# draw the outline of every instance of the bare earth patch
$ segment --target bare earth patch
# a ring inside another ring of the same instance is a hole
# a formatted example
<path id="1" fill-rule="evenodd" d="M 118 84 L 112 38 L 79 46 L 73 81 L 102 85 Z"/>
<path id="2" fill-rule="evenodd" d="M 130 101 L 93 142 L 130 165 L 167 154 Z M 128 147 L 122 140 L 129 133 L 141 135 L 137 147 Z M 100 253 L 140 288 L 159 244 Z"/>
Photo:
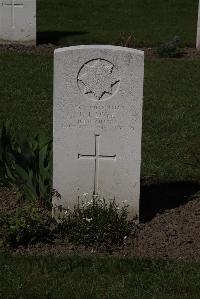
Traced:
<path id="1" fill-rule="evenodd" d="M 54 50 L 57 48 L 64 47 L 62 46 L 56 46 L 52 44 L 43 44 L 35 46 L 28 46 L 17 44 L 3 44 L 5 45 L 0 45 L 0 53 L 4 53 L 11 52 L 22 54 L 45 54 L 43 55 L 53 54 Z M 199 50 L 198 52 L 196 48 L 183 48 L 181 49 L 182 55 L 178 58 L 170 58 L 173 59 L 200 59 L 200 52 Z M 158 59 L 158 55 L 156 53 L 156 49 L 154 48 L 140 48 L 141 51 L 142 49 L 145 53 L 145 58 L 150 59 Z"/>
<path id="2" fill-rule="evenodd" d="M 200 260 L 200 195 L 197 194 L 193 199 L 184 205 L 171 210 L 166 210 L 163 214 L 159 214 L 150 221 L 144 224 L 139 226 L 135 237 L 127 242 L 127 246 L 122 250 L 121 254 L 128 256 L 133 256 L 145 258 L 164 259 L 177 259 Z"/>

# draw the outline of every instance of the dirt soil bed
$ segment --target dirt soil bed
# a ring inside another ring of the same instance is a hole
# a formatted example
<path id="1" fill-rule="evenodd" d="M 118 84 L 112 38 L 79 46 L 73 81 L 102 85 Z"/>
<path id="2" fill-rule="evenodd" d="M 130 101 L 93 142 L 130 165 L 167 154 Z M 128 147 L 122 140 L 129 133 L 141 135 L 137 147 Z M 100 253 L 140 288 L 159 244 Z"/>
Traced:
<path id="1" fill-rule="evenodd" d="M 182 204 L 178 206 L 164 210 L 165 209 L 158 209 L 159 213 L 155 214 L 155 209 L 153 213 L 147 206 L 150 214 L 142 213 L 143 222 L 133 229 L 132 237 L 127 238 L 123 247 L 119 248 L 113 248 L 109 253 L 115 256 L 120 256 L 144 258 L 187 260 L 200 260 L 200 193 L 197 189 L 197 184 L 196 186 L 195 193 L 186 198 Z M 14 253 L 41 255 L 46 255 L 53 254 L 57 255 L 64 254 L 84 254 L 95 255 L 108 253 L 102 248 L 99 252 L 94 248 L 86 248 L 82 246 L 75 246 L 59 240 L 58 240 L 52 244 L 39 244 L 25 248 L 20 248 L 10 251 Z M 14 211 L 18 204 L 15 193 L 5 188 L 0 188 L 0 211 Z M 152 193 L 156 196 L 155 191 L 155 187 L 151 187 Z M 164 202 L 166 201 L 164 197 Z"/>
<path id="2" fill-rule="evenodd" d="M 22 54 L 40 54 L 49 55 L 53 54 L 54 50 L 57 48 L 63 47 L 61 46 L 56 46 L 52 44 L 43 44 L 36 46 L 38 47 L 32 46 L 28 46 L 16 44 L 3 44 L 5 45 L 0 45 L 0 53 L 4 53 L 11 52 Z M 182 48 L 181 51 L 182 55 L 180 57 L 176 58 L 171 58 L 174 59 L 200 59 L 200 51 L 198 51 L 194 48 Z M 145 53 L 145 57 L 148 59 L 156 59 L 159 57 L 156 53 L 156 49 L 154 48 L 140 48 L 141 51 L 142 49 Z"/>

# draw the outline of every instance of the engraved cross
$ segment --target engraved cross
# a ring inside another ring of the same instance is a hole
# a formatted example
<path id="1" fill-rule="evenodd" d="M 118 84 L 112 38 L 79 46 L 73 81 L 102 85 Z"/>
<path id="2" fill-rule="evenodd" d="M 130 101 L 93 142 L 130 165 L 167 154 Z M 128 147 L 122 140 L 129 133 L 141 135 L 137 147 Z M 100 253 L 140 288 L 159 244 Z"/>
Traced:
<path id="1" fill-rule="evenodd" d="M 95 161 L 94 178 L 94 187 L 93 196 L 98 195 L 98 189 L 99 171 L 99 164 L 100 160 L 104 159 L 109 160 L 116 160 L 116 155 L 100 155 L 99 152 L 100 139 L 100 135 L 95 135 L 95 151 L 94 155 L 86 155 L 78 154 L 78 159 L 91 159 Z"/>
<path id="2" fill-rule="evenodd" d="M 12 29 L 16 28 L 15 27 L 15 8 L 23 8 L 24 6 L 22 2 L 18 3 L 20 2 L 16 3 L 16 0 L 9 0 L 7 4 L 5 0 L 4 2 L 3 0 L 2 5 L 3 6 L 11 7 L 12 11 Z"/>

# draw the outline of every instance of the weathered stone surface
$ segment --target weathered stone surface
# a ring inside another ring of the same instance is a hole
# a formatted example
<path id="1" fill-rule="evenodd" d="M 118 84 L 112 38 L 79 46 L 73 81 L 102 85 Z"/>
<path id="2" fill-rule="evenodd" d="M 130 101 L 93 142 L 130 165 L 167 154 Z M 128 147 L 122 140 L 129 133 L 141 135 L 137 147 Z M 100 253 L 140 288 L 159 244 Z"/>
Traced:
<path id="1" fill-rule="evenodd" d="M 36 0 L 0 0 L 0 43 L 8 43 L 15 42 L 31 44 L 36 44 Z"/>
<path id="2" fill-rule="evenodd" d="M 115 200 L 120 206 L 124 200 L 129 207 L 130 215 L 135 216 L 139 214 L 140 175 L 141 153 L 142 113 L 144 59 L 142 51 L 119 47 L 109 46 L 76 46 L 56 50 L 54 56 L 54 137 L 53 185 L 58 195 L 53 197 L 54 212 L 61 208 L 73 208 L 74 204 L 83 199 L 83 194 L 88 194 L 87 199 L 97 195 L 108 200 Z"/>
<path id="3" fill-rule="evenodd" d="M 197 32 L 197 34 L 196 47 L 199 51 L 200 49 L 200 1 L 199 1 L 198 16 Z"/>

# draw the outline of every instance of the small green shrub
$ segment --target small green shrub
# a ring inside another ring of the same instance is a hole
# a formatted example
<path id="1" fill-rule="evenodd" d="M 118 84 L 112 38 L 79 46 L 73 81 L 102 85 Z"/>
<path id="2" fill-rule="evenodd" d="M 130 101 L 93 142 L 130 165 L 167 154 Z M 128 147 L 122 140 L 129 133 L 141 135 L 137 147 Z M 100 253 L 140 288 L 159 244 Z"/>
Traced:
<path id="1" fill-rule="evenodd" d="M 12 247 L 16 247 L 21 245 L 24 246 L 41 242 L 48 242 L 53 240 L 54 232 L 56 225 L 56 221 L 52 218 L 50 214 L 41 210 L 36 204 L 32 202 L 33 203 L 26 204 L 19 208 L 13 213 L 5 213 L 0 214 L 0 237 L 4 244 L 6 244 Z"/>
<path id="2" fill-rule="evenodd" d="M 131 33 L 127 33 L 124 32 L 120 33 L 120 45 L 123 47 L 134 48 L 135 46 L 136 40 L 133 34 L 134 33 L 129 32 Z"/>
<path id="3" fill-rule="evenodd" d="M 162 44 L 157 48 L 157 53 L 159 57 L 163 58 L 167 58 L 180 57 L 182 53 L 179 47 L 180 38 L 177 36 L 175 36 L 172 40 Z"/>
<path id="4" fill-rule="evenodd" d="M 28 200 L 43 200 L 50 205 L 51 199 L 52 171 L 52 142 L 47 141 L 44 137 L 38 135 L 31 139 L 26 139 L 19 136 L 14 136 L 8 126 L 3 125 L 0 136 L 0 183 L 6 185 L 14 187 L 18 191 L 18 195 L 22 196 Z"/>
<path id="5" fill-rule="evenodd" d="M 87 246 L 91 246 L 95 245 L 97 248 L 104 247 L 107 249 L 111 248 L 114 246 L 123 245 L 124 241 L 130 233 L 131 226 L 127 219 L 128 212 L 125 204 L 121 209 L 117 206 L 114 200 L 113 200 L 108 203 L 105 200 L 98 197 L 93 198 L 89 201 L 82 200 L 79 205 L 75 206 L 73 211 L 67 210 L 64 216 L 61 221 L 58 225 L 58 233 L 60 237 L 66 239 L 70 242 L 76 244 L 81 244 Z"/>
<path id="6" fill-rule="evenodd" d="M 0 239 L 3 244 L 12 247 L 22 246 L 26 247 L 30 245 L 42 242 L 44 243 L 57 241 L 57 239 L 61 240 L 65 240 L 69 243 L 76 245 L 92 246 L 97 249 L 103 249 L 111 252 L 115 246 L 121 246 L 132 231 L 132 223 L 127 220 L 127 208 L 125 205 L 120 209 L 113 200 L 107 204 L 105 200 L 98 198 L 94 198 L 90 201 L 82 202 L 71 211 L 67 210 L 64 216 L 57 221 L 53 217 L 52 219 L 51 211 L 40 207 L 39 206 L 37 201 L 28 203 L 25 203 L 14 212 L 0 213 Z"/>

